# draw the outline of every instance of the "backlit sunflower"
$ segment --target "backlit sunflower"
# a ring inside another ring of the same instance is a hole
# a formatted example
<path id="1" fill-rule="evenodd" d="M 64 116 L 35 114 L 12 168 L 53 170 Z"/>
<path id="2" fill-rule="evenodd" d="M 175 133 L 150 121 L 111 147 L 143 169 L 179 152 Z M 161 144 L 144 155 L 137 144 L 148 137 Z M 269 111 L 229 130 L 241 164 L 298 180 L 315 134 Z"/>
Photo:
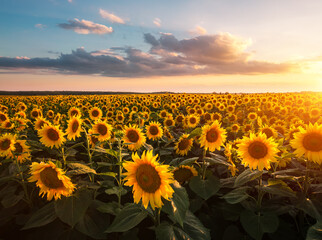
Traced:
<path id="1" fill-rule="evenodd" d="M 265 125 L 260 129 L 260 132 L 265 134 L 267 138 L 271 138 L 269 137 L 275 138 L 277 137 L 277 133 L 276 129 L 273 128 Z"/>
<path id="2" fill-rule="evenodd" d="M 179 139 L 177 143 L 175 143 L 175 149 L 177 154 L 184 156 L 188 154 L 188 153 L 191 149 L 193 145 L 193 140 L 191 137 L 189 140 L 188 136 L 190 135 L 186 134 L 183 134 Z"/>
<path id="3" fill-rule="evenodd" d="M 94 134 L 99 134 L 96 136 L 100 142 L 102 142 L 110 139 L 111 137 L 112 126 L 109 124 L 103 121 L 98 121 L 93 125 L 92 132 Z"/>
<path id="4" fill-rule="evenodd" d="M 4 113 L 0 111 L 0 123 L 4 122 L 4 121 L 8 120 L 8 118 L 7 114 Z"/>
<path id="5" fill-rule="evenodd" d="M 16 140 L 16 142 L 14 144 L 15 150 L 11 153 L 15 155 L 16 155 L 18 162 L 21 163 L 25 162 L 26 160 L 30 160 L 31 158 L 31 156 L 29 146 L 26 145 L 26 140 Z"/>
<path id="6" fill-rule="evenodd" d="M 7 156 L 11 155 L 11 152 L 15 150 L 15 146 L 14 145 L 16 141 L 14 135 L 6 133 L 0 137 L 0 156 Z"/>
<path id="7" fill-rule="evenodd" d="M 181 165 L 173 170 L 172 172 L 175 180 L 179 182 L 181 184 L 185 182 L 186 181 L 188 181 L 193 177 L 198 175 L 198 173 L 194 167 L 187 166 L 183 165 Z"/>
<path id="8" fill-rule="evenodd" d="M 195 128 L 198 124 L 200 120 L 199 116 L 195 115 L 189 115 L 186 117 L 187 121 L 186 119 L 187 123 L 187 126 L 190 128 Z"/>
<path id="9" fill-rule="evenodd" d="M 81 117 L 81 110 L 79 108 L 75 107 L 71 107 L 68 112 L 68 116 L 71 117 Z"/>
<path id="10" fill-rule="evenodd" d="M 155 122 L 151 121 L 153 122 L 148 123 L 150 124 L 146 126 L 146 134 L 148 138 L 148 139 L 157 140 L 155 139 L 160 139 L 162 137 L 163 133 L 163 131 L 160 124 L 161 123 Z"/>
<path id="11" fill-rule="evenodd" d="M 269 169 L 270 167 L 270 162 L 274 162 L 276 161 L 275 157 L 277 152 L 278 152 L 277 145 L 272 138 L 267 139 L 266 135 L 260 132 L 257 136 L 251 132 L 249 139 L 248 137 L 244 137 L 238 145 L 238 154 L 241 158 L 241 162 L 246 166 L 250 166 L 250 169 L 254 169 L 258 168 L 261 172 L 264 168 Z"/>
<path id="12" fill-rule="evenodd" d="M 146 141 L 146 138 L 142 132 L 142 130 L 135 125 L 132 126 L 130 123 L 129 127 L 127 126 L 124 127 L 124 134 L 123 139 L 124 143 L 132 143 L 127 145 L 128 149 L 135 151 L 139 149 Z"/>
<path id="13" fill-rule="evenodd" d="M 291 146 L 295 149 L 294 153 L 299 157 L 305 156 L 309 161 L 312 161 L 319 164 L 322 164 L 322 124 L 315 123 L 314 125 L 310 123 L 311 124 L 307 125 L 305 129 L 301 128 L 300 126 L 299 131 L 300 132 L 294 133 L 294 139 L 290 141 Z"/>
<path id="14" fill-rule="evenodd" d="M 170 184 L 174 182 L 172 174 L 169 170 L 168 165 L 161 165 L 157 160 L 158 155 L 154 156 L 153 155 L 152 151 L 145 152 L 145 150 L 140 158 L 137 153 L 132 154 L 133 161 L 128 161 L 123 164 L 123 166 L 127 172 L 124 173 L 126 181 L 124 185 L 129 186 L 133 186 L 133 197 L 135 203 L 139 203 L 142 198 L 143 207 L 147 208 L 150 203 L 152 209 L 161 208 L 163 204 L 161 198 L 162 197 L 168 200 L 171 198 L 174 192 Z"/>
<path id="15" fill-rule="evenodd" d="M 211 125 L 206 125 L 202 127 L 202 133 L 199 140 L 200 142 L 200 146 L 205 148 L 206 150 L 209 149 L 209 151 L 215 151 L 216 149 L 220 150 L 220 148 L 225 141 L 227 136 L 226 137 L 226 133 L 225 129 L 221 128 L 220 124 L 218 121 L 214 121 Z"/>
<path id="16" fill-rule="evenodd" d="M 60 130 L 58 126 L 52 125 L 45 125 L 43 128 L 38 131 L 38 134 L 40 138 L 40 142 L 44 144 L 46 146 L 52 148 L 55 146 L 57 148 L 59 148 L 62 144 L 66 140 L 63 135 L 64 135 L 62 131 Z"/>
<path id="17" fill-rule="evenodd" d="M 9 129 L 13 129 L 14 125 L 9 119 L 5 121 L 1 124 L 2 129 L 3 128 L 9 130 Z"/>
<path id="18" fill-rule="evenodd" d="M 66 130 L 67 138 L 70 140 L 75 140 L 76 137 L 80 137 L 81 136 L 82 128 L 82 118 L 81 120 L 80 116 L 76 116 L 78 117 L 71 117 L 68 122 L 68 126 Z"/>
<path id="19" fill-rule="evenodd" d="M 47 200 L 50 201 L 54 197 L 55 200 L 60 199 L 62 195 L 67 197 L 71 195 L 75 189 L 75 185 L 71 182 L 70 178 L 66 176 L 62 169 L 58 168 L 53 162 L 49 161 L 48 163 L 40 162 L 42 163 L 33 162 L 30 168 L 30 173 L 32 176 L 27 180 L 30 182 L 36 182 L 36 186 L 40 188 L 39 196 L 43 196 L 47 194 Z"/>
<path id="20" fill-rule="evenodd" d="M 48 120 L 42 117 L 38 117 L 40 118 L 37 118 L 34 124 L 34 128 L 35 130 L 39 130 L 46 125 L 49 125 L 50 123 Z"/>
<path id="21" fill-rule="evenodd" d="M 95 120 L 95 121 L 100 119 L 102 116 L 102 111 L 101 109 L 97 107 L 93 107 L 89 112 L 89 115 L 90 119 Z"/>

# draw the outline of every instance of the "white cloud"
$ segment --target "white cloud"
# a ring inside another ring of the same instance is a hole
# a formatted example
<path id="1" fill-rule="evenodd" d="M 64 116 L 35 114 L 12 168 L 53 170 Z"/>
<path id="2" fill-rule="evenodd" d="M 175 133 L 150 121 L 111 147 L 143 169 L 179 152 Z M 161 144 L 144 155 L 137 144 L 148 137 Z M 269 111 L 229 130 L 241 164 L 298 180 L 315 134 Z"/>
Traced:
<path id="1" fill-rule="evenodd" d="M 102 18 L 106 19 L 113 23 L 125 24 L 125 21 L 121 18 L 112 13 L 107 12 L 106 10 L 100 9 L 99 8 L 99 12 Z"/>
<path id="2" fill-rule="evenodd" d="M 191 33 L 189 34 L 196 35 L 203 35 L 207 34 L 207 30 L 204 28 L 200 26 L 196 26 L 196 28 L 192 30 L 188 31 Z"/>
<path id="3" fill-rule="evenodd" d="M 113 28 L 112 27 L 108 27 L 104 25 L 92 22 L 93 21 L 84 20 L 80 20 L 76 18 L 73 20 L 68 20 L 69 23 L 62 23 L 57 25 L 60 27 L 68 30 L 72 30 L 77 33 L 82 34 L 99 34 L 99 35 L 112 33 L 113 32 Z"/>
<path id="4" fill-rule="evenodd" d="M 35 27 L 41 29 L 47 28 L 46 27 L 46 25 L 42 24 L 35 24 Z"/>
<path id="5" fill-rule="evenodd" d="M 157 27 L 161 27 L 161 20 L 159 18 L 155 18 L 153 22 Z"/>

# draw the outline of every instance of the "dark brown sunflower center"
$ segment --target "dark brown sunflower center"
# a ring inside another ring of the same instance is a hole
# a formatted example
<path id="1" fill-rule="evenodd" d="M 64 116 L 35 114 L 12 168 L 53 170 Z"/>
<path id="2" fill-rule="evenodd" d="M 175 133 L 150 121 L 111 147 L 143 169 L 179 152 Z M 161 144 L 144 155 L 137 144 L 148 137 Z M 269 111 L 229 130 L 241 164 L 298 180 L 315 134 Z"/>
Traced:
<path id="1" fill-rule="evenodd" d="M 159 131 L 157 126 L 150 126 L 149 131 L 150 134 L 152 135 L 156 135 L 160 132 Z"/>
<path id="2" fill-rule="evenodd" d="M 183 117 L 182 116 L 178 116 L 177 121 L 181 123 L 183 121 Z"/>
<path id="3" fill-rule="evenodd" d="M 190 118 L 190 122 L 191 124 L 195 124 L 196 123 L 196 119 L 194 118 Z"/>
<path id="4" fill-rule="evenodd" d="M 206 121 L 207 119 L 207 121 L 211 119 L 211 115 L 209 114 L 205 114 L 204 117 Z"/>
<path id="5" fill-rule="evenodd" d="M 168 126 L 171 126 L 173 122 L 171 119 L 167 119 L 165 124 Z"/>
<path id="6" fill-rule="evenodd" d="M 64 187 L 64 186 L 63 182 L 59 179 L 58 178 L 56 170 L 50 167 L 48 167 L 46 168 L 40 172 L 40 179 L 45 186 L 52 189 L 56 189 L 59 188 Z"/>
<path id="7" fill-rule="evenodd" d="M 47 136 L 51 141 L 55 141 L 59 140 L 59 136 L 58 132 L 54 129 L 50 128 L 50 130 L 49 128 L 47 132 Z"/>
<path id="8" fill-rule="evenodd" d="M 99 134 L 104 136 L 105 135 L 106 135 L 108 131 L 107 127 L 103 124 L 99 124 L 97 128 L 97 130 Z"/>
<path id="9" fill-rule="evenodd" d="M 79 127 L 79 123 L 76 119 L 72 124 L 72 130 L 75 134 L 76 133 Z"/>
<path id="10" fill-rule="evenodd" d="M 213 143 L 211 142 L 216 142 L 219 136 L 218 137 L 218 133 L 216 129 L 213 128 L 209 130 L 206 135 L 206 139 L 207 141 Z"/>
<path id="11" fill-rule="evenodd" d="M 180 150 L 186 150 L 188 148 L 190 144 L 190 140 L 186 138 L 185 138 L 181 139 L 181 140 L 178 144 L 179 151 Z"/>
<path id="12" fill-rule="evenodd" d="M 267 128 L 266 128 L 262 130 L 262 134 L 263 132 L 265 134 L 267 138 L 273 137 L 273 135 L 274 135 L 272 130 Z"/>
<path id="13" fill-rule="evenodd" d="M 15 152 L 18 153 L 22 153 L 23 151 L 23 149 L 21 145 L 19 144 L 21 143 L 16 143 L 14 144 L 15 150 Z"/>
<path id="14" fill-rule="evenodd" d="M 0 143 L 0 148 L 1 150 L 5 150 L 9 149 L 11 143 L 10 139 L 5 139 L 1 142 Z"/>
<path id="15" fill-rule="evenodd" d="M 117 117 L 119 121 L 122 121 L 123 120 L 123 116 L 120 115 Z"/>
<path id="16" fill-rule="evenodd" d="M 233 125 L 232 128 L 233 131 L 237 131 L 238 130 L 238 126 L 237 125 Z"/>
<path id="17" fill-rule="evenodd" d="M 135 130 L 129 130 L 127 134 L 127 138 L 128 138 L 130 142 L 135 143 L 139 140 L 139 135 L 137 131 Z"/>
<path id="18" fill-rule="evenodd" d="M 166 117 L 167 113 L 166 115 L 166 112 L 162 112 L 161 115 L 161 117 Z"/>
<path id="19" fill-rule="evenodd" d="M 76 110 L 72 110 L 71 112 L 71 116 L 77 116 L 78 115 L 78 111 Z"/>
<path id="20" fill-rule="evenodd" d="M 317 152 L 321 151 L 322 149 L 322 134 L 318 133 L 308 133 L 303 139 L 303 145 L 305 149 L 310 151 Z"/>
<path id="21" fill-rule="evenodd" d="M 136 175 L 136 179 L 139 185 L 142 189 L 144 191 L 149 193 L 153 193 L 157 190 L 158 190 L 161 185 L 161 179 L 158 173 L 154 167 L 148 164 L 141 164 L 137 169 Z"/>
<path id="22" fill-rule="evenodd" d="M 32 113 L 31 113 L 33 117 L 36 117 L 34 118 L 38 117 L 38 111 L 32 111 Z"/>
<path id="23" fill-rule="evenodd" d="M 5 121 L 7 118 L 4 114 L 0 114 L 0 119 L 1 121 Z"/>
<path id="24" fill-rule="evenodd" d="M 193 175 L 192 173 L 189 169 L 185 168 L 180 168 L 176 170 L 175 170 L 173 174 L 174 174 L 174 179 L 181 183 L 190 179 Z"/>
<path id="25" fill-rule="evenodd" d="M 256 141 L 254 142 L 253 142 L 249 145 L 248 150 L 249 155 L 253 158 L 258 159 L 264 158 L 267 154 L 268 153 L 268 149 L 266 145 L 265 144 L 261 142 Z"/>
<path id="26" fill-rule="evenodd" d="M 92 113 L 93 118 L 94 117 L 98 117 L 99 113 L 99 111 L 97 110 L 93 110 Z"/>
<path id="27" fill-rule="evenodd" d="M 5 124 L 5 128 L 9 128 L 13 125 L 9 122 L 8 122 Z"/>

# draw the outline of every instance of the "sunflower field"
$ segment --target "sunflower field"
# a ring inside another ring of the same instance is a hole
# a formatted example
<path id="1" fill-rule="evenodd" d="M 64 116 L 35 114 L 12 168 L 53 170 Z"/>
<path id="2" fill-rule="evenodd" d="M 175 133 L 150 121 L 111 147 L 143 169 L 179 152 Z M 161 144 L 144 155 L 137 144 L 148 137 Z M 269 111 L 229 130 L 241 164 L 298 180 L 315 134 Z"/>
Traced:
<path id="1" fill-rule="evenodd" d="M 0 239 L 119 239 L 198 240 L 221 239 L 227 240 L 276 239 L 322 239 L 322 93 L 303 92 L 299 93 L 231 94 L 139 94 L 117 95 L 0 96 Z"/>

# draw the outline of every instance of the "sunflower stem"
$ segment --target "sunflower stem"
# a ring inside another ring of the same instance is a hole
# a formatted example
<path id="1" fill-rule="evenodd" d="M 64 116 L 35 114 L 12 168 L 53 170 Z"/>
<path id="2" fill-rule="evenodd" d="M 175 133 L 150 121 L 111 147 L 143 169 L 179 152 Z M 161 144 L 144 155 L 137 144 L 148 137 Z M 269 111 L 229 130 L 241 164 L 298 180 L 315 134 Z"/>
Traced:
<path id="1" fill-rule="evenodd" d="M 118 193 L 118 203 L 120 207 L 121 205 L 121 201 L 122 187 L 123 185 L 121 176 L 122 174 L 122 147 L 121 140 L 122 139 L 118 138 L 119 157 L 119 170 L 118 179 L 119 189 L 120 189 Z"/>
<path id="2" fill-rule="evenodd" d="M 155 223 L 155 227 L 158 227 L 160 224 L 160 216 L 161 208 L 156 208 L 154 212 L 155 212 L 155 217 L 154 221 Z"/>
<path id="3" fill-rule="evenodd" d="M 203 152 L 202 161 L 203 159 L 203 167 L 202 176 L 202 180 L 205 180 L 206 170 L 207 168 L 205 158 L 207 151 L 206 147 Z"/>
<path id="4" fill-rule="evenodd" d="M 86 131 L 84 127 L 83 129 L 85 133 L 87 146 L 87 151 L 89 159 L 90 165 L 92 168 L 92 155 L 90 145 L 90 143 L 87 131 Z M 89 175 L 91 183 L 92 182 L 94 182 L 94 174 L 90 173 Z"/>
<path id="5" fill-rule="evenodd" d="M 63 161 L 63 166 L 66 167 L 67 163 L 66 162 L 66 158 L 64 150 L 64 148 L 63 146 L 61 150 Z"/>
<path id="6" fill-rule="evenodd" d="M 309 164 L 309 160 L 306 160 L 306 171 L 304 185 L 304 196 L 307 197 L 307 193 L 309 188 L 309 172 L 310 168 Z"/>
<path id="7" fill-rule="evenodd" d="M 32 203 L 29 196 L 27 187 L 23 176 L 23 172 L 22 172 L 17 158 L 15 155 L 14 159 L 15 157 L 15 162 L 17 166 L 19 174 L 21 178 L 22 184 L 24 191 L 24 195 L 25 193 L 26 200 L 30 207 L 30 208 L 32 207 Z"/>

